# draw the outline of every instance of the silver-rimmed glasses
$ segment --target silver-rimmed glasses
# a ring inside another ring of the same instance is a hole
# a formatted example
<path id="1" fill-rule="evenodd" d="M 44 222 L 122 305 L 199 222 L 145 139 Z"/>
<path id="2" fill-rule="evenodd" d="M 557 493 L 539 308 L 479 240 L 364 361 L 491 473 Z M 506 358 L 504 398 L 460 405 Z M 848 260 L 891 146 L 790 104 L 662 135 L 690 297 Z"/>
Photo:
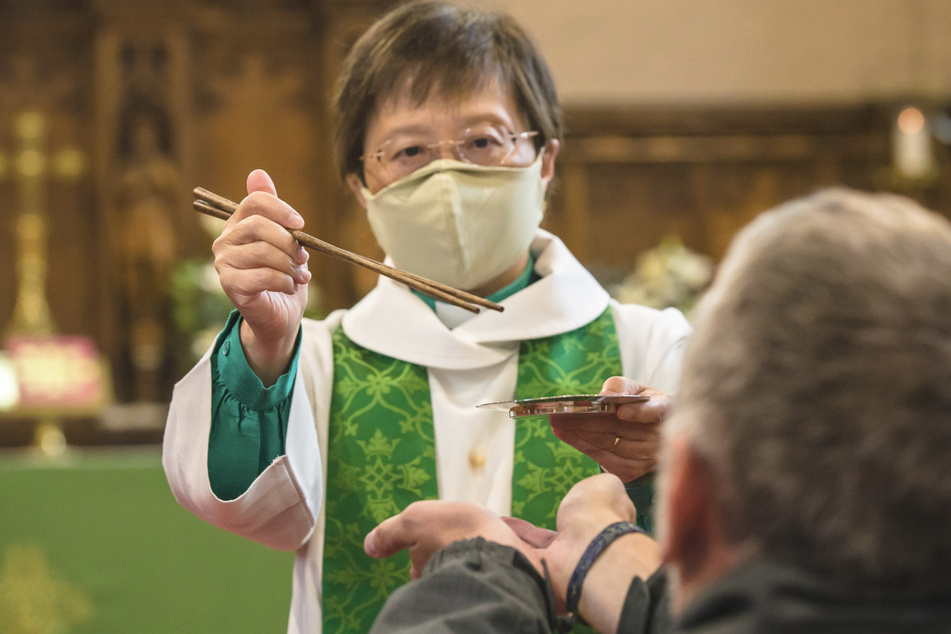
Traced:
<path id="1" fill-rule="evenodd" d="M 476 165 L 493 167 L 500 166 L 523 167 L 532 163 L 537 153 L 532 138 L 538 135 L 538 131 L 512 132 L 503 126 L 487 124 L 467 128 L 460 139 L 438 141 L 424 135 L 401 134 L 388 139 L 377 151 L 360 157 L 366 169 L 372 172 L 377 179 L 385 183 L 394 182 L 443 157 L 443 147 L 449 147 L 458 160 Z"/>

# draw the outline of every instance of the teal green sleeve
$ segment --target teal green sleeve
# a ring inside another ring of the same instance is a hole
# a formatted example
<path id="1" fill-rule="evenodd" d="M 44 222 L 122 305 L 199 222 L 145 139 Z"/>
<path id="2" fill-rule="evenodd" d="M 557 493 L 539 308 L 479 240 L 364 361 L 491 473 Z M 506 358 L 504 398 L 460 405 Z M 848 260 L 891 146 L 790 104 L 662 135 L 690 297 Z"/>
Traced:
<path id="1" fill-rule="evenodd" d="M 654 493 L 655 489 L 654 474 L 647 474 L 649 475 L 625 484 L 625 488 L 628 496 L 634 505 L 637 512 L 637 525 L 647 531 L 650 535 L 654 536 Z"/>
<path id="2" fill-rule="evenodd" d="M 285 443 L 294 378 L 296 374 L 301 338 L 299 332 L 292 359 L 287 371 L 272 387 L 266 388 L 250 368 L 243 351 L 239 338 L 240 314 L 234 310 L 220 335 L 211 356 L 212 387 L 211 418 L 208 457 L 208 473 L 212 490 L 219 499 L 232 500 L 244 493 L 255 479 L 278 457 L 285 453 Z"/>

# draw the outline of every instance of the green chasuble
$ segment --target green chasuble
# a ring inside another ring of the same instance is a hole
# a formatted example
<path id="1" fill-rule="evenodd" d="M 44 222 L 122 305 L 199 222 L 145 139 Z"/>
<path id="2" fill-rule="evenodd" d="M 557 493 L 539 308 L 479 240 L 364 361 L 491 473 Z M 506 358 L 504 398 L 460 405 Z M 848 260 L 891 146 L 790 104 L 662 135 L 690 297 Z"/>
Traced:
<path id="1" fill-rule="evenodd" d="M 608 307 L 597 320 L 577 330 L 555 336 L 521 342 L 515 399 L 574 394 L 598 394 L 606 378 L 623 375 L 614 321 Z M 575 483 L 600 471 L 599 465 L 591 458 L 558 439 L 551 431 L 547 416 L 517 418 L 513 481 L 512 516 L 527 520 L 540 527 L 555 530 L 556 511 L 561 500 Z"/>
<path id="2" fill-rule="evenodd" d="M 384 560 L 375 560 L 363 553 L 363 537 L 381 521 L 397 513 L 417 499 L 437 499 L 434 434 L 427 368 L 374 353 L 351 342 L 340 328 L 333 335 L 334 383 L 329 421 L 328 467 L 323 572 L 324 632 L 366 632 L 390 593 L 409 579 L 410 560 L 406 551 Z M 516 398 L 599 392 L 606 377 L 623 374 L 613 318 L 609 308 L 592 323 L 569 333 L 520 343 Z M 576 482 L 600 471 L 596 462 L 559 440 L 551 432 L 546 417 L 517 419 L 513 484 L 513 515 L 552 529 L 559 501 Z"/>

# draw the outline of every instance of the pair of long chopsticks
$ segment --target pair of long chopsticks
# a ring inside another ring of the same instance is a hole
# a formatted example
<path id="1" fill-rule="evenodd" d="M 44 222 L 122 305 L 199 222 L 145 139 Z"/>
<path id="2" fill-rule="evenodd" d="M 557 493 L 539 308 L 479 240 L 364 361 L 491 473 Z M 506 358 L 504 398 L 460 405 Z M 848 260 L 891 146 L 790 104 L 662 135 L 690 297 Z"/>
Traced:
<path id="1" fill-rule="evenodd" d="M 405 271 L 392 267 L 366 257 L 342 249 L 298 230 L 288 229 L 289 233 L 304 246 L 325 254 L 353 263 L 395 280 L 432 297 L 475 313 L 479 312 L 479 306 L 502 312 L 504 307 L 477 296 Z M 196 187 L 192 192 L 196 199 L 193 204 L 196 211 L 227 221 L 237 208 L 237 203 L 200 187 Z"/>

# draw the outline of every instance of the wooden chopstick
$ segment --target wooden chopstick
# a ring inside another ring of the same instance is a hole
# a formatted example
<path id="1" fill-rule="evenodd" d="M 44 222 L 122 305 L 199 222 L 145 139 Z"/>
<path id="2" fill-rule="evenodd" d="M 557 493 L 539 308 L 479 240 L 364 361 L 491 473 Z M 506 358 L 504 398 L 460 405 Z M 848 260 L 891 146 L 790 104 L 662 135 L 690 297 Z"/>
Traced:
<path id="1" fill-rule="evenodd" d="M 502 312 L 504 307 L 480 297 L 399 269 L 342 249 L 298 230 L 288 229 L 289 233 L 304 246 L 337 258 L 359 265 L 404 284 L 432 297 L 475 313 L 479 312 L 479 306 Z M 196 187 L 192 192 L 196 199 L 193 204 L 196 211 L 227 221 L 237 208 L 237 203 L 200 187 Z"/>

